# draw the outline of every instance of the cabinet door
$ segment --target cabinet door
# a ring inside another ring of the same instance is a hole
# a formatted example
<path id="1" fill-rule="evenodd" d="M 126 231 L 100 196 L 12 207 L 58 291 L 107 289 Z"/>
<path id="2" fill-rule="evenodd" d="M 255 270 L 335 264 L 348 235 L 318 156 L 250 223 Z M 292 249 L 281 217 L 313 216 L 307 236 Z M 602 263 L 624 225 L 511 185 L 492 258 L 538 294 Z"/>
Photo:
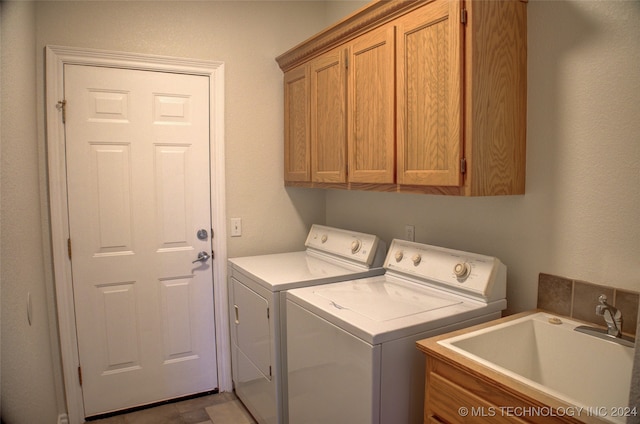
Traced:
<path id="1" fill-rule="evenodd" d="M 458 186 L 462 184 L 461 163 L 462 153 L 462 88 L 463 26 L 460 19 L 460 1 L 436 0 L 398 20 L 397 93 L 398 145 L 397 149 L 398 183 L 415 185 Z"/>
<path id="2" fill-rule="evenodd" d="M 284 79 L 284 177 L 284 181 L 302 181 L 307 182 L 311 180 L 310 155 L 309 118 L 309 68 L 305 64 L 284 74 Z"/>
<path id="3" fill-rule="evenodd" d="M 349 161 L 348 178 L 350 182 L 373 183 L 393 183 L 395 179 L 395 112 L 394 108 L 395 90 L 395 55 L 395 26 L 387 25 L 357 38 L 350 46 L 349 51 L 348 75 L 349 105 L 348 136 L 348 145 Z"/>
<path id="4" fill-rule="evenodd" d="M 342 183 L 346 182 L 346 82 L 345 51 L 342 47 L 326 53 L 311 62 L 311 102 L 310 106 L 311 114 L 311 139 L 312 153 L 311 157 L 312 169 L 312 181 L 319 182 Z"/>

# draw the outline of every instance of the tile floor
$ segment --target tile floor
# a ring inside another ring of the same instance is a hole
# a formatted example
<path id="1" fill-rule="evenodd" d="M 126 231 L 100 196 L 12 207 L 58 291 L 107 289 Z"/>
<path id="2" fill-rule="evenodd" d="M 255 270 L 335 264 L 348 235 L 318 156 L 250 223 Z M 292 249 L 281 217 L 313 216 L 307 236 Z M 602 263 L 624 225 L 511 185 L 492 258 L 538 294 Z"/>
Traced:
<path id="1" fill-rule="evenodd" d="M 216 394 L 163 405 L 147 409 L 97 420 L 88 421 L 88 424 L 255 424 L 254 420 L 234 394 L 229 392 Z"/>

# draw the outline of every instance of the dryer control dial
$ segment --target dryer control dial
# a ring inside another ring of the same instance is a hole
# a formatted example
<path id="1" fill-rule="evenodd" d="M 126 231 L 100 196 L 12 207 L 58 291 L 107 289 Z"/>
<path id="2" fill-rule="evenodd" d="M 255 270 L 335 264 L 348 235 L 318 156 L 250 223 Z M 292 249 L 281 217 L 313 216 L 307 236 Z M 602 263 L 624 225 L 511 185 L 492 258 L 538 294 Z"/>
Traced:
<path id="1" fill-rule="evenodd" d="M 402 251 L 400 250 L 395 253 L 395 258 L 396 262 L 400 262 L 403 258 L 404 255 Z"/>
<path id="2" fill-rule="evenodd" d="M 416 254 L 412 257 L 412 261 L 414 265 L 414 266 L 418 266 L 420 263 L 422 259 L 422 256 L 420 254 Z"/>
<path id="3" fill-rule="evenodd" d="M 356 253 L 359 251 L 362 245 L 363 244 L 359 241 L 361 240 L 353 240 L 351 244 L 351 252 L 355 254 Z"/>
<path id="4" fill-rule="evenodd" d="M 321 238 L 321 242 L 324 243 L 326 243 L 328 239 L 328 236 L 325 234 L 323 234 Z"/>
<path id="5" fill-rule="evenodd" d="M 463 262 L 461 263 L 457 263 L 454 267 L 454 273 L 458 279 L 464 279 L 469 275 L 470 271 L 470 266 L 467 262 Z"/>

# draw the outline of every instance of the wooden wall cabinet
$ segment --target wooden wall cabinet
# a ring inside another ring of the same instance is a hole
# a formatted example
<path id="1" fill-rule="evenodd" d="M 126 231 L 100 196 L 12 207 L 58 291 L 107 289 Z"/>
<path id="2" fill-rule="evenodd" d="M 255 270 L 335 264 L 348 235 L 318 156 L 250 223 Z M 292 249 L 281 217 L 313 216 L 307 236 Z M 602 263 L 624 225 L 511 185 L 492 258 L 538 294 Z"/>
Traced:
<path id="1" fill-rule="evenodd" d="M 372 31 L 347 44 L 324 53 L 306 63 L 285 73 L 285 182 L 309 182 L 331 184 L 348 182 L 393 184 L 395 180 L 395 164 L 394 87 L 388 81 L 393 81 L 395 69 L 394 27 L 390 26 Z"/>
<path id="2" fill-rule="evenodd" d="M 311 182 L 311 153 L 309 121 L 309 109 L 310 105 L 309 98 L 309 68 L 306 64 L 285 73 L 284 78 L 284 94 L 285 98 L 284 105 L 284 138 L 285 142 L 284 149 L 284 180 L 292 182 Z"/>
<path id="3" fill-rule="evenodd" d="M 463 195 L 469 196 L 523 194 L 525 185 L 526 105 L 526 3 L 519 0 L 475 1 L 448 0 L 405 0 L 401 1 L 375 1 L 275 59 L 285 73 L 285 184 L 299 186 Z M 291 81 L 301 82 L 294 75 L 307 75 L 307 91 L 292 89 Z M 301 124 L 305 107 L 309 109 L 308 128 Z M 309 172 L 289 172 L 292 168 L 304 170 L 303 159 Z"/>

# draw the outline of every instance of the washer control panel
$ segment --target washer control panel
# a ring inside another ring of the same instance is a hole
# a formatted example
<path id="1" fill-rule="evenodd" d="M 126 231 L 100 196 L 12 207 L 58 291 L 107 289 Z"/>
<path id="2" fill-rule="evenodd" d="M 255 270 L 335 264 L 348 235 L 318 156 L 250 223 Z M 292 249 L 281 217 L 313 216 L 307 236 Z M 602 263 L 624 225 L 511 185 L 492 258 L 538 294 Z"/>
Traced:
<path id="1" fill-rule="evenodd" d="M 391 244 L 384 265 L 387 270 L 416 282 L 486 301 L 501 299 L 506 296 L 506 267 L 497 258 L 489 256 L 396 239 Z"/>
<path id="2" fill-rule="evenodd" d="M 314 224 L 309 233 L 305 245 L 309 249 L 330 254 L 336 256 L 369 266 L 382 266 L 385 254 L 384 249 L 385 244 L 374 235 L 330 227 Z"/>

